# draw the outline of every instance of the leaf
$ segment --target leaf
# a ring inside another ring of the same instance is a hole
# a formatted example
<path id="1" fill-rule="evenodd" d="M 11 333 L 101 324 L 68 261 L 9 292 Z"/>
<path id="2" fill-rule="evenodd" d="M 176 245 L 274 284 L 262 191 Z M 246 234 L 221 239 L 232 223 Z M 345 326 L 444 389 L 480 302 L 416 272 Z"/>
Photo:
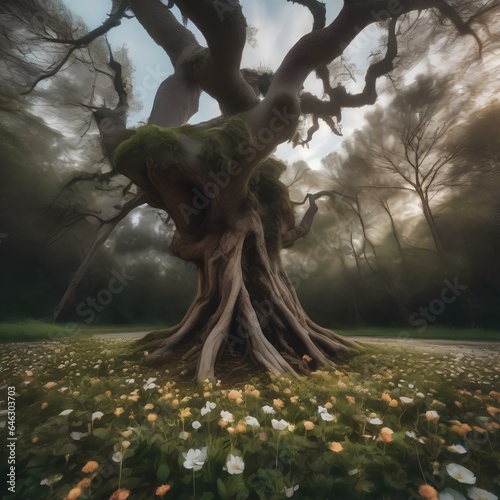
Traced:
<path id="1" fill-rule="evenodd" d="M 163 463 L 158 467 L 157 472 L 157 474 L 156 472 L 157 478 L 161 481 L 166 481 L 170 474 L 170 470 L 167 464 Z"/>
<path id="2" fill-rule="evenodd" d="M 98 438 L 106 441 L 107 440 L 111 437 L 111 429 L 108 427 L 102 427 L 104 428 L 93 429 L 93 435 Z"/>
<path id="3" fill-rule="evenodd" d="M 226 499 L 227 497 L 227 492 L 226 487 L 224 483 L 221 479 L 222 478 L 218 478 L 217 483 L 217 488 L 221 499 Z"/>
<path id="4" fill-rule="evenodd" d="M 54 455 L 59 456 L 65 455 L 68 454 L 72 454 L 76 452 L 77 448 L 74 444 L 70 443 L 67 443 L 61 447 L 58 451 L 54 453 Z"/>
<path id="5" fill-rule="evenodd" d="M 200 500 L 212 500 L 216 497 L 215 496 L 213 493 L 209 492 L 204 492 L 202 496 L 201 495 Z"/>

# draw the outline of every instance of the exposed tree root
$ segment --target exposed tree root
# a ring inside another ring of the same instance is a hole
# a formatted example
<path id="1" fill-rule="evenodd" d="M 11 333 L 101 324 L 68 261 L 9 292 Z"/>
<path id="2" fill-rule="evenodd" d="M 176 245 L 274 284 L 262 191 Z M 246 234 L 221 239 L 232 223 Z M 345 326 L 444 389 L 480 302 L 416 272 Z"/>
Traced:
<path id="1" fill-rule="evenodd" d="M 261 223 L 257 213 L 251 210 L 247 223 L 227 231 L 220 237 L 219 245 L 211 245 L 199 264 L 198 292 L 183 320 L 177 325 L 169 329 L 151 333 L 140 341 L 141 348 L 147 348 L 147 364 L 164 364 L 184 348 L 183 360 L 198 382 L 216 378 L 216 366 L 223 363 L 228 353 L 239 352 L 242 358 L 270 372 L 296 377 L 316 368 L 334 365 L 335 361 L 349 356 L 354 343 L 315 324 L 304 311 L 294 289 L 282 268 L 279 258 L 271 258 L 267 250 Z"/>

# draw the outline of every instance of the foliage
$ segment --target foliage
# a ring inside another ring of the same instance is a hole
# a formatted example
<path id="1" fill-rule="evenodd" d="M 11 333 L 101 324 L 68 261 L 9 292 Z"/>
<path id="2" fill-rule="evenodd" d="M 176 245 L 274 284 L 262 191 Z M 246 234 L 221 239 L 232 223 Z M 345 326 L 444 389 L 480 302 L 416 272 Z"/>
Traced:
<path id="1" fill-rule="evenodd" d="M 4 346 L 0 363 L 3 372 L 8 374 L 2 387 L 16 386 L 17 494 L 8 498 L 62 498 L 79 484 L 85 488 L 80 498 L 108 498 L 118 487 L 130 491 L 132 499 L 151 499 L 162 484 L 165 498 L 292 498 L 315 499 L 386 498 L 397 499 L 418 498 L 419 487 L 426 483 L 440 491 L 449 487 L 466 495 L 470 486 L 455 479 L 458 463 L 476 476 L 476 486 L 499 495 L 499 373 L 498 358 L 486 353 L 481 362 L 468 354 L 420 353 L 403 349 L 366 350 L 355 359 L 331 371 L 319 371 L 299 380 L 262 375 L 234 388 L 228 380 L 196 387 L 182 382 L 176 366 L 155 374 L 133 359 L 126 359 L 130 345 L 122 340 L 89 340 L 82 337 L 62 341 Z"/>

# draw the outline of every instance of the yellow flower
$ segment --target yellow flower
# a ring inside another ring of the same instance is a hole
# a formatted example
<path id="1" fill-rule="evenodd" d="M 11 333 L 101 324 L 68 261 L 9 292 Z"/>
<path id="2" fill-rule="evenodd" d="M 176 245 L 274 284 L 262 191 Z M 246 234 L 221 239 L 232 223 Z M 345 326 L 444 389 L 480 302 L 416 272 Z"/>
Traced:
<path id="1" fill-rule="evenodd" d="M 274 408 L 278 409 L 282 409 L 284 407 L 284 403 L 281 399 L 277 398 L 279 399 L 273 399 L 273 404 Z"/>
<path id="2" fill-rule="evenodd" d="M 129 445 L 130 447 L 130 442 L 126 440 L 122 442 L 121 445 L 124 449 L 128 449 Z"/>
<path id="3" fill-rule="evenodd" d="M 391 399 L 391 401 L 389 403 L 389 407 L 397 407 L 398 405 L 398 401 L 395 399 Z"/>
<path id="4" fill-rule="evenodd" d="M 378 440 L 381 441 L 385 443 L 389 443 L 393 442 L 393 432 L 390 428 L 386 427 L 384 427 L 380 430 Z"/>
<path id="5" fill-rule="evenodd" d="M 236 425 L 235 430 L 238 433 L 242 433 L 246 432 L 246 426 L 244 422 L 241 421 Z"/>
<path id="6" fill-rule="evenodd" d="M 81 488 L 77 487 L 74 488 L 70 490 L 65 498 L 65 500 L 76 500 L 77 498 L 83 494 L 83 490 Z"/>
<path id="7" fill-rule="evenodd" d="M 33 436 L 31 440 L 33 444 L 36 444 L 39 440 L 38 436 Z"/>
<path id="8" fill-rule="evenodd" d="M 495 417 L 499 412 L 500 414 L 500 409 L 492 406 L 488 404 L 487 405 L 487 412 L 493 417 Z"/>
<path id="9" fill-rule="evenodd" d="M 342 451 L 344 449 L 341 443 L 339 442 L 332 442 L 329 447 L 332 452 L 338 453 Z"/>
<path id="10" fill-rule="evenodd" d="M 203 396 L 205 399 L 209 399 L 211 396 L 211 392 L 207 391 L 206 390 L 203 394 Z"/>
<path id="11" fill-rule="evenodd" d="M 171 489 L 171 486 L 167 484 L 165 484 L 158 487 L 157 487 L 156 491 L 156 495 L 162 497 Z"/>
<path id="12" fill-rule="evenodd" d="M 290 402 L 293 403 L 297 403 L 299 399 L 298 396 L 293 396 L 291 397 L 290 398 Z"/>
<path id="13" fill-rule="evenodd" d="M 242 398 L 242 392 L 238 390 L 233 389 L 228 392 L 227 397 L 230 400 L 235 401 Z"/>
<path id="14" fill-rule="evenodd" d="M 149 403 L 145 405 L 144 408 L 146 410 L 152 410 L 154 409 L 154 405 L 150 403 Z"/>
<path id="15" fill-rule="evenodd" d="M 148 413 L 147 420 L 150 422 L 155 422 L 157 419 L 157 414 L 155 413 L 150 413 L 149 415 Z"/>
<path id="16" fill-rule="evenodd" d="M 46 389 L 50 389 L 52 388 L 57 384 L 54 382 L 49 382 L 44 385 L 45 390 Z"/>
<path id="17" fill-rule="evenodd" d="M 109 500 L 125 500 L 129 497 L 130 493 L 128 490 L 123 489 L 119 488 L 121 489 L 116 490 L 111 496 Z"/>
<path id="18" fill-rule="evenodd" d="M 131 436 L 133 431 L 131 429 L 127 429 L 129 430 L 123 431 L 122 430 L 121 435 L 125 438 L 127 438 Z"/>
<path id="19" fill-rule="evenodd" d="M 306 430 L 310 430 L 314 429 L 315 425 L 312 421 L 305 421 L 304 420 L 303 425 Z"/>
<path id="20" fill-rule="evenodd" d="M 428 422 L 431 422 L 436 423 L 439 421 L 440 417 L 438 413 L 434 410 L 430 410 L 426 412 L 425 417 Z"/>
<path id="21" fill-rule="evenodd" d="M 186 418 L 190 417 L 191 415 L 190 407 L 186 407 L 186 408 L 180 410 L 179 415 L 181 420 L 183 420 Z"/>
<path id="22" fill-rule="evenodd" d="M 93 477 L 95 476 L 95 473 L 92 477 L 92 478 L 85 478 L 79 481 L 77 485 L 77 488 L 85 489 L 89 487 L 91 483 Z"/>
<path id="23" fill-rule="evenodd" d="M 124 413 L 124 411 L 123 407 L 117 407 L 114 412 L 114 414 L 118 417 Z"/>
<path id="24" fill-rule="evenodd" d="M 309 355 L 305 354 L 302 356 L 302 360 L 306 362 L 306 363 L 310 363 L 313 360 Z"/>
<path id="25" fill-rule="evenodd" d="M 500 392 L 495 391 L 491 391 L 487 394 L 491 397 L 497 400 L 500 400 Z"/>
<path id="26" fill-rule="evenodd" d="M 453 432 L 461 436 L 465 436 L 467 433 L 472 431 L 472 428 L 467 424 L 455 424 L 449 429 Z"/>
<path id="27" fill-rule="evenodd" d="M 91 473 L 97 470 L 99 466 L 98 462 L 94 461 L 88 461 L 84 466 L 82 469 L 82 472 L 87 473 Z"/>
<path id="28" fill-rule="evenodd" d="M 391 399 L 392 399 L 389 393 L 385 392 L 384 392 L 381 397 L 381 400 L 385 402 L 390 403 Z"/>
<path id="29" fill-rule="evenodd" d="M 325 408 L 330 409 L 333 407 L 332 403 L 330 402 L 326 402 L 324 406 Z"/>
<path id="30" fill-rule="evenodd" d="M 43 410 L 47 408 L 49 406 L 47 402 L 43 402 L 45 403 L 42 403 L 41 408 Z"/>
<path id="31" fill-rule="evenodd" d="M 356 397 L 350 396 L 346 396 L 346 399 L 348 403 L 354 405 L 356 403 L 355 398 Z"/>
<path id="32" fill-rule="evenodd" d="M 228 424 L 228 422 L 224 420 L 220 419 L 222 420 L 219 420 L 218 425 L 222 428 L 226 427 Z"/>
<path id="33" fill-rule="evenodd" d="M 438 500 L 438 494 L 436 490 L 436 489 L 429 485 L 421 485 L 419 488 L 419 493 L 422 498 L 426 500 Z"/>

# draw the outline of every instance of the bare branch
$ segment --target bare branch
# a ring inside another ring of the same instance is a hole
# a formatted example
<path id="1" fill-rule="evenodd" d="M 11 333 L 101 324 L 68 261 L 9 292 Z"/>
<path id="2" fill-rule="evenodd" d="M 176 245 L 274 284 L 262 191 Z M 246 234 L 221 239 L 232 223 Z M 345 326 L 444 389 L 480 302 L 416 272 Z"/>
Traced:
<path id="1" fill-rule="evenodd" d="M 282 248 L 290 248 L 296 241 L 306 235 L 310 230 L 314 217 L 318 210 L 316 202 L 320 197 L 327 196 L 334 199 L 336 195 L 345 196 L 333 190 L 323 190 L 314 194 L 307 194 L 303 202 L 299 203 L 296 202 L 297 205 L 303 204 L 307 199 L 309 202 L 309 207 L 306 211 L 300 223 L 299 224 L 282 235 Z"/>
<path id="2" fill-rule="evenodd" d="M 56 39 L 48 37 L 42 37 L 43 40 L 53 43 L 58 43 L 68 45 L 70 46 L 66 53 L 59 63 L 56 64 L 53 69 L 39 76 L 22 95 L 28 94 L 33 91 L 36 86 L 42 81 L 53 76 L 59 72 L 68 60 L 72 53 L 76 50 L 87 46 L 96 39 L 105 34 L 113 28 L 118 26 L 121 24 L 121 20 L 125 15 L 128 5 L 128 1 L 122 1 L 115 13 L 111 14 L 108 18 L 102 25 L 76 40 L 70 39 Z"/>
<path id="3" fill-rule="evenodd" d="M 302 37 L 289 52 L 278 69 L 271 85 L 270 92 L 277 92 L 284 89 L 291 91 L 298 91 L 309 74 L 317 67 L 329 63 L 341 55 L 347 46 L 351 43 L 358 33 L 369 25 L 378 21 L 382 12 L 387 17 L 391 15 L 387 0 L 351 0 L 346 2 L 336 19 L 328 26 L 320 30 L 314 31 Z M 436 9 L 446 18 L 450 20 L 460 35 L 470 35 L 474 37 L 481 48 L 481 43 L 477 35 L 453 7 L 443 0 L 401 0 L 397 9 L 393 10 L 392 17 L 396 17 L 409 12 L 430 9 Z"/>
<path id="4" fill-rule="evenodd" d="M 147 197 L 146 193 L 142 192 L 133 199 L 124 204 L 118 213 L 109 219 L 102 221 L 92 244 L 83 261 L 73 277 L 69 285 L 59 303 L 54 310 L 53 315 L 53 321 L 57 320 L 64 307 L 71 302 L 75 295 L 77 287 L 83 277 L 101 245 L 106 241 L 118 223 L 122 220 L 134 209 L 147 202 Z"/>

